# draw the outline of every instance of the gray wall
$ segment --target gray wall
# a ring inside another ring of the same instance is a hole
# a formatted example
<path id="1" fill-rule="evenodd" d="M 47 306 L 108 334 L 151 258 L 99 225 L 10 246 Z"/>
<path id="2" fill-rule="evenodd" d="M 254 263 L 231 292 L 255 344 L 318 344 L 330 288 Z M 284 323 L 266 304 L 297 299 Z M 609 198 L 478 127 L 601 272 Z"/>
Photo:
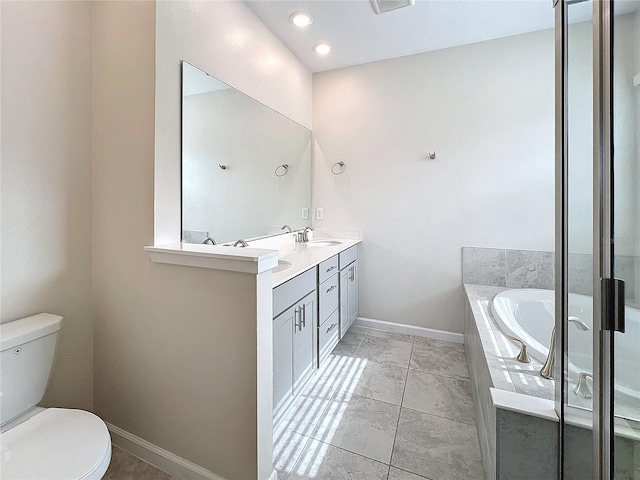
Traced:
<path id="1" fill-rule="evenodd" d="M 314 167 L 314 206 L 324 208 L 324 220 L 314 222 L 314 227 L 361 227 L 363 234 L 360 294 L 361 316 L 462 333 L 463 314 L 460 299 L 462 282 L 460 248 L 467 245 L 552 251 L 554 238 L 554 104 L 553 31 L 538 32 L 315 74 L 313 87 Z M 336 161 L 344 161 L 348 167 L 344 175 L 333 176 L 329 169 Z M 437 158 L 429 161 L 426 153 L 436 150 Z"/>

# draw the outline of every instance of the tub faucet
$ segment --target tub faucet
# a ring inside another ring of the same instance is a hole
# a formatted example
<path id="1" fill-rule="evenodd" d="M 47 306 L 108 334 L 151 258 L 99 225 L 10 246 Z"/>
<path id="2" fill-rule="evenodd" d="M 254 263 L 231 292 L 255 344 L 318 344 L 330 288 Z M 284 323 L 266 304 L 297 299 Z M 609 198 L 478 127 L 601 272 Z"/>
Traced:
<path id="1" fill-rule="evenodd" d="M 593 396 L 592 391 L 587 382 L 587 378 L 591 378 L 593 382 L 593 378 L 592 374 L 585 372 L 581 372 L 579 375 L 579 380 L 574 391 L 578 396 L 589 400 Z"/>
<path id="2" fill-rule="evenodd" d="M 247 247 L 249 246 L 247 242 L 245 241 L 246 240 L 240 239 L 236 241 L 233 246 L 236 247 L 240 246 L 241 247 Z"/>
<path id="3" fill-rule="evenodd" d="M 212 237 L 208 237 L 201 243 L 204 244 L 216 245 L 216 242 L 214 238 Z"/>
<path id="4" fill-rule="evenodd" d="M 556 328 L 554 325 L 552 332 L 546 361 L 540 371 L 540 375 L 544 378 L 549 379 L 554 379 L 555 349 L 555 344 Z M 568 322 L 575 324 L 578 329 L 582 331 L 590 330 L 590 327 L 577 317 L 569 315 Z"/>
<path id="5" fill-rule="evenodd" d="M 303 242 L 308 242 L 309 240 L 308 232 L 313 230 L 315 229 L 309 226 L 308 226 L 303 230 L 302 235 L 303 233 Z"/>

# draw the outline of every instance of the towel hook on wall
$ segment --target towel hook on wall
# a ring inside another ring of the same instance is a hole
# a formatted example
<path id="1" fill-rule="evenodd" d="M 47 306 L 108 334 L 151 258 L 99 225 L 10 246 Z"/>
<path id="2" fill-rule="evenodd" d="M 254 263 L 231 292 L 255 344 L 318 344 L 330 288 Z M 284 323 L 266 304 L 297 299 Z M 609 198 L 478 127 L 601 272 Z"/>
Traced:
<path id="1" fill-rule="evenodd" d="M 281 177 L 285 176 L 288 172 L 289 165 L 287 164 L 283 164 L 275 168 L 275 175 L 279 177 Z"/>
<path id="2" fill-rule="evenodd" d="M 428 153 L 429 159 L 433 160 L 436 159 L 436 154 L 435 150 L 432 152 L 430 152 Z"/>
<path id="3" fill-rule="evenodd" d="M 335 175 L 339 175 L 343 173 L 346 169 L 347 168 L 345 163 L 346 162 L 340 161 L 334 164 L 331 168 L 331 172 Z"/>
<path id="4" fill-rule="evenodd" d="M 227 169 L 227 166 L 223 164 L 219 164 L 220 169 L 224 170 Z"/>

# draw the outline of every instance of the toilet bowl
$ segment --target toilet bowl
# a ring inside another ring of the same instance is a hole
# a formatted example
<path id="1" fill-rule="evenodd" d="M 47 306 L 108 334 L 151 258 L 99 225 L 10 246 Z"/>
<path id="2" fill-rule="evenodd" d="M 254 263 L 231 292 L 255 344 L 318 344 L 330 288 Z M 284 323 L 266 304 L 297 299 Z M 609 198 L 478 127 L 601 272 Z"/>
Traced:
<path id="1" fill-rule="evenodd" d="M 62 323 L 62 317 L 46 314 L 42 314 L 0 325 L 0 426 L 0 470 L 3 480 L 97 480 L 103 477 L 109 465 L 111 457 L 111 439 L 105 423 L 97 416 L 87 411 L 72 409 L 34 407 L 44 394 L 53 363 L 58 332 Z"/>

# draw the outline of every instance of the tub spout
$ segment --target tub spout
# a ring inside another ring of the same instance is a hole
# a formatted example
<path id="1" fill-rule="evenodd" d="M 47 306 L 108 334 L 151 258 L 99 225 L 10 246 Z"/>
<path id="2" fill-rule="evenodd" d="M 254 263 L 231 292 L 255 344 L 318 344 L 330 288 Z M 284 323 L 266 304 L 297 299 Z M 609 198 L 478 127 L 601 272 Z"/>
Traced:
<path id="1" fill-rule="evenodd" d="M 549 379 L 554 379 L 555 351 L 555 345 L 556 327 L 554 326 L 552 331 L 550 343 L 548 351 L 548 355 L 546 360 L 543 366 L 540 371 L 540 375 L 544 378 Z"/>

